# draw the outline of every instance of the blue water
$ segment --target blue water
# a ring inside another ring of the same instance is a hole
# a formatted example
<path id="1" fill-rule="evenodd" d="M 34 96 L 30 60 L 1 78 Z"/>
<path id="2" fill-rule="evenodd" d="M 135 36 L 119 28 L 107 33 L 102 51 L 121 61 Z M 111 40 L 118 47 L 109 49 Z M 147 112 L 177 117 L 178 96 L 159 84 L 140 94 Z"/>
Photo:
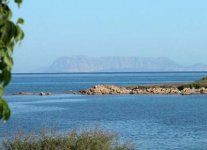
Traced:
<path id="1" fill-rule="evenodd" d="M 14 74 L 11 85 L 6 89 L 6 94 L 10 94 L 22 91 L 32 92 L 49 91 L 55 93 L 61 93 L 67 92 L 71 90 L 79 90 L 87 88 L 97 84 L 103 84 L 126 85 L 149 84 L 169 83 L 186 82 L 196 80 L 202 77 L 207 75 L 207 72 L 195 72 L 187 73 L 185 72 L 175 73 L 170 73 L 93 73 L 89 74 L 85 73 L 79 74 L 76 73 L 72 74 Z"/>
<path id="2" fill-rule="evenodd" d="M 188 150 L 207 149 L 207 96 L 203 95 L 193 95 L 189 96 L 173 95 L 120 95 L 98 96 L 88 96 L 64 94 L 66 91 L 75 90 L 86 88 L 96 84 L 106 84 L 125 85 L 176 82 L 186 82 L 195 80 L 207 75 L 207 72 L 191 73 L 119 73 L 87 74 L 15 74 L 13 78 L 12 84 L 8 87 L 6 96 L 13 111 L 12 117 L 7 124 L 0 124 L 0 136 L 2 140 L 18 131 L 31 132 L 39 131 L 43 128 L 54 128 L 61 132 L 65 132 L 75 128 L 81 129 L 94 127 L 98 125 L 105 129 L 119 133 L 122 139 L 131 141 L 135 143 L 138 149 L 151 149 L 155 150 L 176 149 L 184 149 Z M 59 94 L 45 97 L 35 96 L 15 96 L 11 94 L 20 91 L 51 91 Z"/>

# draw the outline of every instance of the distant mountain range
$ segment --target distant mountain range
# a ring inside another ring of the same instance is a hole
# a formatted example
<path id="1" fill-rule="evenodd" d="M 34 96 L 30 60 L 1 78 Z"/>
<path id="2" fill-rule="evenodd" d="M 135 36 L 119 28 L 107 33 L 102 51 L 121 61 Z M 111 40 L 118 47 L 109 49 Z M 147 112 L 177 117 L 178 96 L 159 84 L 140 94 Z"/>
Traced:
<path id="1" fill-rule="evenodd" d="M 71 57 L 63 57 L 59 58 L 52 63 L 45 71 L 46 72 L 50 73 L 75 72 L 145 72 L 152 71 L 150 72 L 161 71 L 207 71 L 207 65 L 200 64 L 196 64 L 191 66 L 183 66 L 178 64 L 174 61 L 168 58 L 158 58 L 136 57 L 99 57 L 77 56 L 73 56 Z"/>

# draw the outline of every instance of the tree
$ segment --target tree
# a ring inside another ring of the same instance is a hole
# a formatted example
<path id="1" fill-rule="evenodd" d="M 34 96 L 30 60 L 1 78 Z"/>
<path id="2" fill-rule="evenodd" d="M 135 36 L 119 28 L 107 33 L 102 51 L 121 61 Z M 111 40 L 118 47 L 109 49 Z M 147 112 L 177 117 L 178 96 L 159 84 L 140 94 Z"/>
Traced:
<path id="1" fill-rule="evenodd" d="M 11 112 L 9 107 L 6 101 L 3 97 L 4 90 L 5 88 L 9 83 L 11 79 L 11 73 L 13 64 L 13 60 L 12 53 L 13 55 L 14 46 L 21 42 L 24 37 L 24 35 L 23 31 L 20 27 L 20 24 L 24 24 L 24 20 L 21 18 L 18 19 L 16 23 L 15 23 L 11 20 L 12 16 L 12 12 L 8 5 L 8 0 L 0 0 L 0 120 L 6 121 L 9 119 Z M 23 0 L 14 0 L 15 3 L 19 6 L 21 5 L 22 1 Z"/>

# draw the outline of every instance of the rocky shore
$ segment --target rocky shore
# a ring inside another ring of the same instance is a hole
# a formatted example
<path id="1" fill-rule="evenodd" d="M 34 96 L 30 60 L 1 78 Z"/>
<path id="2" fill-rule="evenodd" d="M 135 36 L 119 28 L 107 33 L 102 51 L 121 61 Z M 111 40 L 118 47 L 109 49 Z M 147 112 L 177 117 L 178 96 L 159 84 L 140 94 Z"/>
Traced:
<path id="1" fill-rule="evenodd" d="M 183 83 L 175 83 L 148 85 L 129 86 L 125 86 L 105 85 L 97 85 L 91 88 L 85 90 L 77 91 L 69 91 L 64 93 L 67 94 L 74 94 L 93 95 L 107 95 L 114 94 L 112 95 L 121 94 L 135 94 L 139 95 L 148 94 L 146 95 L 155 94 L 166 95 L 179 94 L 183 95 L 198 94 L 207 94 L 207 77 L 204 77 L 199 80 L 193 81 L 195 82 Z M 15 95 L 33 95 L 48 96 L 54 94 L 50 92 L 49 92 L 29 93 L 31 92 L 19 92 L 14 94 Z"/>
<path id="2" fill-rule="evenodd" d="M 201 94 L 207 94 L 207 88 L 201 87 L 203 88 L 186 88 L 180 89 L 176 86 L 174 85 L 168 86 L 170 85 L 160 86 L 149 85 L 147 86 L 127 86 L 129 87 L 110 85 L 97 85 L 93 87 L 85 90 L 75 91 L 66 92 L 65 94 L 74 94 L 93 95 L 108 95 L 127 94 L 148 95 L 158 94 L 163 95 L 181 94 L 182 95 Z M 41 92 L 37 93 L 25 92 L 19 92 L 12 95 L 30 95 L 49 96 L 54 94 L 50 92 Z"/>
<path id="3" fill-rule="evenodd" d="M 18 92 L 13 94 L 14 95 L 33 95 L 46 96 L 52 95 L 52 93 L 50 92 L 41 92 L 37 93 L 27 92 Z"/>
<path id="4" fill-rule="evenodd" d="M 197 88 L 199 89 L 191 88 L 183 88 L 182 90 L 178 88 L 175 86 L 168 86 L 164 87 L 158 86 L 144 86 L 128 87 L 124 87 L 112 85 L 97 85 L 93 87 L 88 89 L 79 91 L 81 94 L 86 95 L 104 95 L 115 94 L 113 95 L 120 94 L 141 94 L 139 95 L 148 94 L 146 95 L 155 94 L 160 94 L 165 95 L 170 94 L 168 95 L 177 94 L 185 95 L 196 94 L 207 94 L 207 88 Z"/>

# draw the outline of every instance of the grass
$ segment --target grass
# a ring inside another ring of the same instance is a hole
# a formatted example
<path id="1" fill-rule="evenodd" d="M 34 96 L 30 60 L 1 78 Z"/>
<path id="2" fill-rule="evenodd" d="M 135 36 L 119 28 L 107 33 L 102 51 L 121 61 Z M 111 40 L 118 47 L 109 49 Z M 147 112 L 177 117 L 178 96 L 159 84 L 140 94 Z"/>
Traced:
<path id="1" fill-rule="evenodd" d="M 110 133 L 100 129 L 96 128 L 96 129 L 79 132 L 78 133 L 75 129 L 66 135 L 65 136 L 61 135 L 43 133 L 42 132 L 40 136 L 36 136 L 32 134 L 25 136 L 19 134 L 18 133 L 14 139 L 10 139 L 3 142 L 1 150 L 134 150 L 136 149 L 134 145 L 128 142 L 124 143 L 120 143 L 120 139 L 118 138 L 117 134 Z"/>
<path id="2" fill-rule="evenodd" d="M 207 88 L 207 77 L 204 77 L 199 80 L 193 81 L 195 82 L 187 83 L 183 84 L 179 86 L 178 87 L 179 90 L 183 90 L 185 88 L 192 88 L 190 89 L 195 88 L 196 89 L 203 88 L 201 87 Z"/>
<path id="3" fill-rule="evenodd" d="M 149 85 L 133 86 L 128 86 L 125 88 L 129 89 L 133 89 L 132 90 L 137 88 L 140 89 L 155 88 L 178 88 L 179 90 L 183 90 L 185 88 L 192 88 L 190 89 L 194 88 L 196 89 L 203 88 L 207 88 L 207 77 L 204 77 L 199 80 L 193 81 L 194 82 L 184 83 L 176 83 L 160 84 Z"/>

